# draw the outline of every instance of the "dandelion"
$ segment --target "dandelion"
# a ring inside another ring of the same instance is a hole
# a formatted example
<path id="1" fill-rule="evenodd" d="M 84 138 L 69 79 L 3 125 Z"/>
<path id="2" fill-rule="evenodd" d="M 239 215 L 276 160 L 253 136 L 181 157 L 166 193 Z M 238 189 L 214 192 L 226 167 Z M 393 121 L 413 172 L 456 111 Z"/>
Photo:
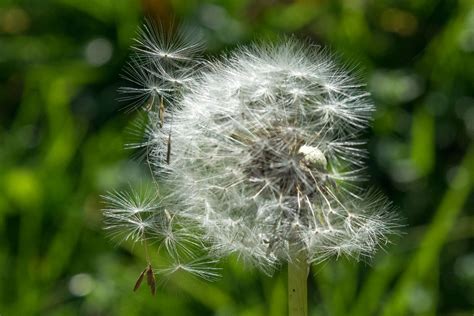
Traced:
<path id="1" fill-rule="evenodd" d="M 349 256 L 358 259 L 368 258 L 381 246 L 385 245 L 395 226 L 390 204 L 381 194 L 372 189 L 364 189 L 364 162 L 366 155 L 360 136 L 368 126 L 374 109 L 368 94 L 352 75 L 334 62 L 329 54 L 316 46 L 290 38 L 283 38 L 274 44 L 256 43 L 210 61 L 192 63 L 198 45 L 192 42 L 188 47 L 181 39 L 169 44 L 170 36 L 160 37 L 147 24 L 137 42 L 137 70 L 129 70 L 133 81 L 148 88 L 141 90 L 122 89 L 134 97 L 134 107 L 141 102 L 148 117 L 145 142 L 131 147 L 147 147 L 147 160 L 159 182 L 169 190 L 153 207 L 153 223 L 141 229 L 138 223 L 115 211 L 114 203 L 127 206 L 123 195 L 106 198 L 113 204 L 105 213 L 109 230 L 124 229 L 126 239 L 138 240 L 143 231 L 157 229 L 151 236 L 161 236 L 161 242 L 175 260 L 175 265 L 163 271 L 170 273 L 181 270 L 212 280 L 219 271 L 209 270 L 209 261 L 202 261 L 192 253 L 203 251 L 216 260 L 232 254 L 270 275 L 282 264 L 288 263 L 290 311 L 299 316 L 306 308 L 306 280 L 310 265 L 332 257 Z M 180 255 L 192 260 L 182 265 Z M 189 245 L 178 251 L 176 244 Z M 160 88 L 150 89 L 160 82 Z M 169 214 L 161 217 L 155 214 Z"/>

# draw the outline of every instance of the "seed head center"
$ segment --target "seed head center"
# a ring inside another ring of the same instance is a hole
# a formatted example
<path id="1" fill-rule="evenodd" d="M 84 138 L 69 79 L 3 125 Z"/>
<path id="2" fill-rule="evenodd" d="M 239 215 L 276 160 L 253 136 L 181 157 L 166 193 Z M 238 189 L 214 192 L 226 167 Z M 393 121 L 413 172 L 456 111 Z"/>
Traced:
<path id="1" fill-rule="evenodd" d="M 302 163 L 310 169 L 325 170 L 327 166 L 327 161 L 325 156 L 322 151 L 318 148 L 313 146 L 304 145 L 299 148 L 298 153 L 303 155 L 301 162 Z"/>

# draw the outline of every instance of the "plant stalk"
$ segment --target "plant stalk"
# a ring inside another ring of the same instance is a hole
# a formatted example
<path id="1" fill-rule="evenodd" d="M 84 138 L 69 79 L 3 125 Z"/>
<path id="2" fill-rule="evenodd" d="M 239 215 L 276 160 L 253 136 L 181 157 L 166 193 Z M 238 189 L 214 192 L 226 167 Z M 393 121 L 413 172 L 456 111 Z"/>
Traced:
<path id="1" fill-rule="evenodd" d="M 309 265 L 305 254 L 300 252 L 293 262 L 288 262 L 288 300 L 289 316 L 308 316 L 307 297 L 307 281 L 309 270 Z"/>

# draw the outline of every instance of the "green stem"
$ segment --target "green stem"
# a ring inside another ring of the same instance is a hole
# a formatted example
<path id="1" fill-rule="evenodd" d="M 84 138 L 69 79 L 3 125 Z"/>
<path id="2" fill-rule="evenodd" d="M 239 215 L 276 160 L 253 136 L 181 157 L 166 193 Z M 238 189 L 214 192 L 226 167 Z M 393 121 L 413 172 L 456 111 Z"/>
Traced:
<path id="1" fill-rule="evenodd" d="M 306 256 L 302 253 L 295 258 L 293 262 L 288 262 L 288 298 L 289 316 L 308 316 L 307 298 L 307 281 L 309 270 L 309 265 Z"/>

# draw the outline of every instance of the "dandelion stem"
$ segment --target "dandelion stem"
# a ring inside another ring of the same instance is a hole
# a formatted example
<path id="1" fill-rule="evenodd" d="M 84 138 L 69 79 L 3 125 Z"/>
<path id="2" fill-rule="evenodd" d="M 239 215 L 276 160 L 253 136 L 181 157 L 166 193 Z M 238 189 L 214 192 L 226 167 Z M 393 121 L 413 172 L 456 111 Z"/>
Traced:
<path id="1" fill-rule="evenodd" d="M 289 316 L 308 316 L 307 297 L 307 281 L 309 269 L 309 264 L 308 264 L 306 255 L 302 252 L 292 261 L 288 263 L 288 298 Z"/>

